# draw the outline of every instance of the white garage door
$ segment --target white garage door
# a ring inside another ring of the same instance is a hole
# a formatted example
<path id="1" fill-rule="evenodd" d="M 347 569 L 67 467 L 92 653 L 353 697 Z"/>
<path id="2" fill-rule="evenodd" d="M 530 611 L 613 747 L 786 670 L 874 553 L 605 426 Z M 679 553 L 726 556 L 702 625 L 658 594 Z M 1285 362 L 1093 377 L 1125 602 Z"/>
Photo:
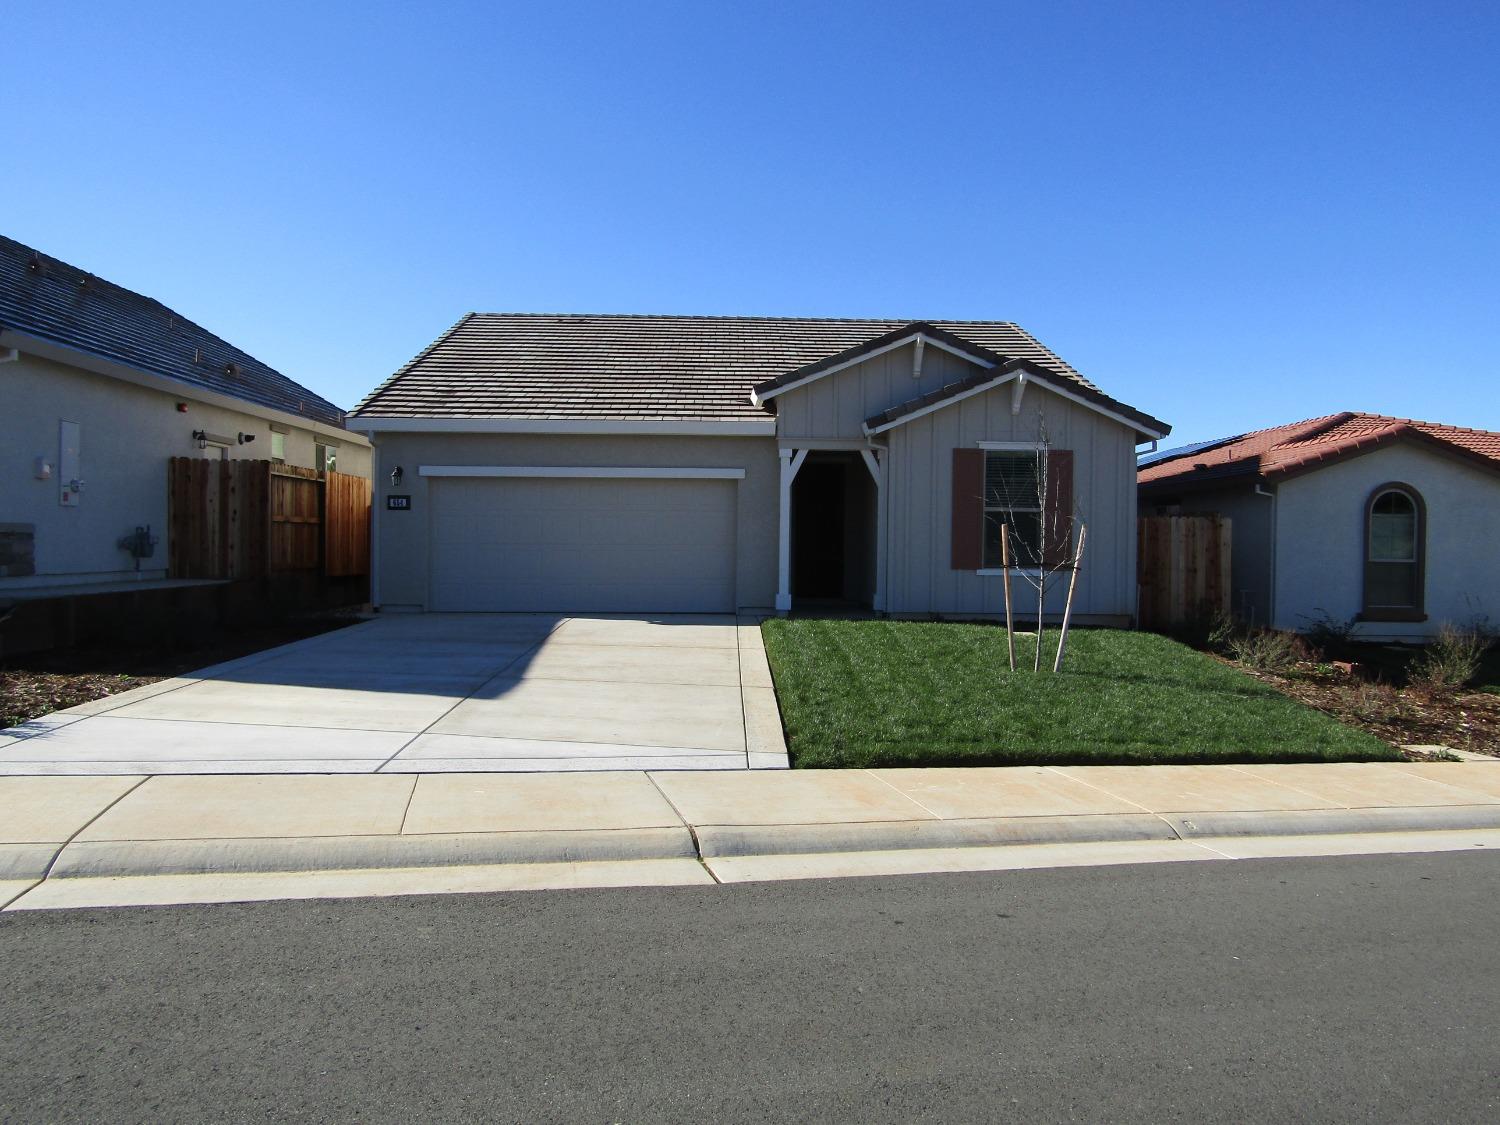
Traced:
<path id="1" fill-rule="evenodd" d="M 431 608 L 442 611 L 732 612 L 735 607 L 735 481 L 727 480 L 669 479 L 435 478 L 430 481 L 431 527 Z"/>

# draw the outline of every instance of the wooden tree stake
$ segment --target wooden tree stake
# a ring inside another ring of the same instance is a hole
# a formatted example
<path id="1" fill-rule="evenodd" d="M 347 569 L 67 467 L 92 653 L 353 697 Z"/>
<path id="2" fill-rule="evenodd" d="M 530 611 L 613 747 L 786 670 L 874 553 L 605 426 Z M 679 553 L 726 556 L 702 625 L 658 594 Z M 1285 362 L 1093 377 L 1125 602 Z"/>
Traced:
<path id="1" fill-rule="evenodd" d="M 1010 672 L 1016 672 L 1016 665 L 1010 577 L 1010 558 L 1008 544 L 1008 526 L 1002 524 L 1000 530 L 1002 554 L 1002 577 Z"/>
<path id="2" fill-rule="evenodd" d="M 1067 640 L 1077 581 L 1085 546 L 1087 529 L 1085 524 L 1080 524 L 1077 549 L 1074 554 L 1072 572 L 1069 583 L 1058 647 L 1052 671 L 1056 674 L 1060 669 Z"/>

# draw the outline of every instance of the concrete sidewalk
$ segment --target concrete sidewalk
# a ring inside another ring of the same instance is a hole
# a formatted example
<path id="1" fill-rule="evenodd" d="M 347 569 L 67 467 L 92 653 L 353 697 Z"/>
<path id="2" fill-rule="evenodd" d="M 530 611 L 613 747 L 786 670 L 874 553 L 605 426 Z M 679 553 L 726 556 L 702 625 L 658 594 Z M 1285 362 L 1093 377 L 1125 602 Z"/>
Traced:
<path id="1" fill-rule="evenodd" d="M 1374 763 L 1244 766 L 1048 767 L 737 772 L 615 772 L 576 774 L 289 775 L 0 778 L 0 903 L 10 909 L 574 886 L 642 885 L 1097 863 L 1492 846 L 1500 839 L 1500 764 Z"/>

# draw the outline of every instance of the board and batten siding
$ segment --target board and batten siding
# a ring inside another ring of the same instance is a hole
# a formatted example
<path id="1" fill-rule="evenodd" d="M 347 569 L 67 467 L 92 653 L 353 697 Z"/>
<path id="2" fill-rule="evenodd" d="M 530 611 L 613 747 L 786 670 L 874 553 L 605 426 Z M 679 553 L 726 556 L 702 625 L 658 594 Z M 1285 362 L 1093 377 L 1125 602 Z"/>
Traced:
<path id="1" fill-rule="evenodd" d="M 795 445 L 798 440 L 862 438 L 864 420 L 880 412 L 966 378 L 980 369 L 975 365 L 932 345 L 924 347 L 921 379 L 912 378 L 914 344 L 909 344 L 829 375 L 777 397 L 777 437 L 783 445 Z"/>
<path id="2" fill-rule="evenodd" d="M 1129 428 L 1032 384 L 1025 393 L 1020 414 L 1012 415 L 1010 386 L 972 396 L 886 432 L 889 442 L 887 608 L 893 614 L 993 615 L 1003 612 L 1001 576 L 951 568 L 953 450 L 989 442 L 1037 442 L 1041 410 L 1051 448 L 1074 452 L 1074 513 L 1088 524 L 1088 541 L 1073 612 L 1082 617 L 1128 620 L 1136 611 L 1135 436 Z M 1036 612 L 1035 590 L 1023 580 L 1012 580 L 1013 603 L 1019 612 Z M 1045 611 L 1060 614 L 1066 594 L 1066 575 L 1053 577 Z"/>

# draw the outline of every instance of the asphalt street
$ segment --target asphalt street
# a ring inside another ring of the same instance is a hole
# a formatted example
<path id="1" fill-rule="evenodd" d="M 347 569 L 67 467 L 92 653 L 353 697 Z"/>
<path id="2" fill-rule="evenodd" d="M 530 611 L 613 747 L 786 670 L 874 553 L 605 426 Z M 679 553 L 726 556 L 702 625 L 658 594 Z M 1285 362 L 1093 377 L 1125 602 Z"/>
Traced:
<path id="1" fill-rule="evenodd" d="M 1461 853 L 1120 867 L 664 889 L 527 893 L 0 915 L 0 1118 L 8 1121 L 459 1120 L 611 1122 L 669 1120 L 1493 1121 L 1500 1117 L 1499 856 Z"/>

